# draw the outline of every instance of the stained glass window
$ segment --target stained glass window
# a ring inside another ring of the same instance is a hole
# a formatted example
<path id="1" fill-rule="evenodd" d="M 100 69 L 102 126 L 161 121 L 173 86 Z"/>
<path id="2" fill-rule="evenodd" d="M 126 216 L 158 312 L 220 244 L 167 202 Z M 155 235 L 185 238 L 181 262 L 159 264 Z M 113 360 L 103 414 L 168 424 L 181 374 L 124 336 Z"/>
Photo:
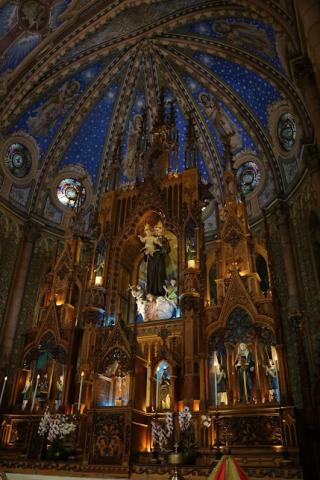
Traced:
<path id="1" fill-rule="evenodd" d="M 18 143 L 13 143 L 8 146 L 6 154 L 6 161 L 8 168 L 12 175 L 18 178 L 23 178 L 27 176 L 31 169 L 32 163 L 32 159 L 31 154 L 25 145 Z"/>
<path id="2" fill-rule="evenodd" d="M 278 122 L 277 131 L 279 142 L 281 146 L 285 151 L 289 152 L 293 146 L 295 142 L 296 138 L 296 125 L 295 121 L 293 117 L 290 113 L 283 113 L 280 117 Z"/>
<path id="3" fill-rule="evenodd" d="M 83 203 L 85 199 L 86 195 L 86 191 L 84 187 L 80 181 L 76 179 L 72 178 L 64 178 L 59 184 L 57 188 L 57 197 L 60 202 L 65 206 L 72 208 L 74 208 L 76 204 Z"/>
<path id="4" fill-rule="evenodd" d="M 242 164 L 237 171 L 237 175 L 240 191 L 245 195 L 246 195 L 254 191 L 258 185 L 260 181 L 261 175 L 260 169 L 256 163 L 252 161 L 249 161 Z"/>

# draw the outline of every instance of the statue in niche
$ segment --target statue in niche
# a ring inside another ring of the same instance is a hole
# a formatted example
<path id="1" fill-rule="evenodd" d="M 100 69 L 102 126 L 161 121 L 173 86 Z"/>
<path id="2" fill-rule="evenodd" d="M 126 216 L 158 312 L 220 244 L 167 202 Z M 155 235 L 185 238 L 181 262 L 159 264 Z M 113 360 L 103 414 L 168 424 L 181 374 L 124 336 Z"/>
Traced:
<path id="1" fill-rule="evenodd" d="M 170 302 L 175 309 L 177 308 L 178 295 L 177 294 L 177 284 L 175 279 L 171 279 L 170 281 L 165 280 L 165 284 L 163 287 L 165 291 L 165 296 L 166 300 Z"/>
<path id="2" fill-rule="evenodd" d="M 140 137 L 142 133 L 143 123 L 143 118 L 141 114 L 138 114 L 134 116 L 132 123 L 131 120 L 129 126 L 129 131 L 127 149 L 126 155 L 124 161 L 124 175 L 130 180 L 135 180 L 137 169 L 137 157 L 136 159 L 138 149 L 139 141 Z"/>
<path id="3" fill-rule="evenodd" d="M 211 95 L 204 92 L 199 93 L 199 100 L 204 109 L 207 116 L 211 121 L 214 128 L 217 132 L 219 136 L 222 143 L 225 143 L 228 139 L 232 153 L 241 149 L 242 145 L 242 140 L 237 128 L 233 121 L 229 117 L 227 114 L 219 104 L 217 100 Z"/>
<path id="4" fill-rule="evenodd" d="M 177 307 L 177 297 L 175 284 L 175 280 L 171 280 L 174 284 L 174 286 L 170 284 L 170 288 L 168 289 L 170 297 L 164 296 L 156 297 L 150 293 L 146 295 L 144 300 L 144 293 L 143 289 L 139 285 L 135 287 L 129 286 L 132 295 L 135 299 L 137 307 L 137 314 L 142 316 L 143 321 L 151 321 L 172 318 Z M 167 288 L 166 284 L 163 288 Z"/>
<path id="5" fill-rule="evenodd" d="M 56 410 L 58 410 L 60 408 L 62 400 L 63 382 L 63 375 L 60 375 L 56 383 L 56 401 L 55 399 Z"/>
<path id="6" fill-rule="evenodd" d="M 144 242 L 144 247 L 140 251 L 144 251 L 145 255 L 150 255 L 152 256 L 155 251 L 157 246 L 161 247 L 162 245 L 160 241 L 157 238 L 152 232 L 150 225 L 147 222 L 144 228 L 144 232 L 145 236 L 143 237 L 139 235 L 138 234 L 139 239 L 143 244 Z"/>
<path id="7" fill-rule="evenodd" d="M 145 251 L 145 259 L 147 262 L 147 294 L 150 293 L 156 297 L 163 296 L 165 293 L 163 286 L 165 283 L 166 277 L 165 258 L 170 252 L 170 245 L 168 240 L 164 234 L 164 229 L 163 224 L 159 221 L 153 228 L 152 234 L 155 238 L 154 245 L 154 251 L 149 254 Z"/>
<path id="8" fill-rule="evenodd" d="M 37 397 L 36 397 L 40 405 L 41 406 L 42 406 L 47 402 L 48 398 L 48 387 L 49 389 L 48 375 L 49 374 L 45 373 L 44 374 L 40 379 L 38 386 L 37 393 Z"/>
<path id="9" fill-rule="evenodd" d="M 255 369 L 255 365 L 252 354 L 245 343 L 240 343 L 237 353 L 235 364 L 238 379 L 238 383 L 240 396 L 240 403 L 250 403 L 253 399 L 253 376 Z"/>
<path id="10" fill-rule="evenodd" d="M 245 24 L 233 23 L 218 21 L 213 26 L 213 31 L 221 35 L 221 39 L 243 49 L 259 51 L 271 57 L 275 57 L 275 50 L 270 39 L 265 31 L 252 24 Z"/>
<path id="11" fill-rule="evenodd" d="M 146 296 L 145 307 L 145 311 L 144 320 L 147 321 L 158 320 L 158 316 L 157 301 L 153 295 L 149 293 Z"/>
<path id="12" fill-rule="evenodd" d="M 98 242 L 96 250 L 95 266 L 94 271 L 95 276 L 103 276 L 105 260 L 104 258 L 106 246 L 106 243 L 104 239 L 102 239 Z"/>
<path id="13" fill-rule="evenodd" d="M 107 401 L 107 405 L 112 406 L 119 406 L 126 405 L 128 401 L 129 385 L 129 380 L 128 375 L 122 371 L 118 361 L 114 361 L 113 363 L 108 366 L 103 374 L 98 374 L 98 378 L 103 381 L 104 381 L 106 386 L 105 395 Z"/>
<path id="14" fill-rule="evenodd" d="M 170 390 L 170 379 L 168 371 L 168 367 L 165 367 L 162 374 L 161 381 L 159 386 L 160 408 L 163 409 L 170 409 L 171 405 Z"/>
<path id="15" fill-rule="evenodd" d="M 30 379 L 30 375 L 28 375 L 23 389 L 21 393 L 22 405 L 22 410 L 25 410 L 29 401 L 31 400 L 32 383 Z"/>
<path id="16" fill-rule="evenodd" d="M 270 402 L 274 401 L 279 402 L 280 400 L 279 389 L 278 370 L 277 366 L 274 361 L 270 358 L 269 361 L 269 365 L 264 365 L 265 374 L 266 374 L 268 382 L 268 386 L 269 400 Z"/>
<path id="17" fill-rule="evenodd" d="M 196 256 L 196 249 L 194 239 L 188 237 L 186 243 L 186 257 L 187 261 L 191 260 L 195 260 Z"/>
<path id="18" fill-rule="evenodd" d="M 134 286 L 129 285 L 129 289 L 131 293 L 135 300 L 137 307 L 137 312 L 143 319 L 145 322 L 145 307 L 144 292 L 141 286 L 140 285 Z"/>
<path id="19" fill-rule="evenodd" d="M 226 373 L 223 366 L 218 362 L 216 369 L 217 389 L 217 395 L 218 405 L 223 404 L 227 405 L 228 403 L 227 390 L 227 378 Z"/>
<path id="20" fill-rule="evenodd" d="M 57 120 L 59 116 L 67 112 L 67 111 L 75 102 L 79 94 L 80 88 L 80 82 L 72 80 L 63 84 L 61 88 L 52 93 L 48 101 L 38 108 L 35 116 L 30 116 L 27 121 L 30 134 L 37 136 L 48 136 L 49 131 Z"/>

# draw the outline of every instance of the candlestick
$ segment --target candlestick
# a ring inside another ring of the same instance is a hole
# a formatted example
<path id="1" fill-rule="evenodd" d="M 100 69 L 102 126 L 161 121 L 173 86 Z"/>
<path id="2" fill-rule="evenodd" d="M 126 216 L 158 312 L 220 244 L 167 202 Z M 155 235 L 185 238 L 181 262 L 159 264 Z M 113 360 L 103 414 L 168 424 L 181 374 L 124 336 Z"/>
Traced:
<path id="1" fill-rule="evenodd" d="M 38 386 L 39 381 L 40 377 L 40 374 L 37 375 L 37 376 L 35 388 L 33 396 L 31 408 L 31 412 L 33 411 L 35 403 L 36 397 Z"/>
<path id="2" fill-rule="evenodd" d="M 218 406 L 217 393 L 217 377 L 215 369 L 214 372 L 214 379 L 215 395 L 215 404 L 216 408 Z"/>
<path id="3" fill-rule="evenodd" d="M 82 391 L 83 385 L 84 375 L 84 371 L 82 371 L 81 374 L 81 379 L 79 392 L 78 405 L 78 412 L 80 412 L 81 404 Z"/>
<path id="4" fill-rule="evenodd" d="M 214 352 L 213 361 L 214 381 L 215 395 L 215 406 L 218 407 L 218 397 L 217 386 L 218 384 L 217 379 L 217 375 L 218 365 L 219 365 L 216 353 L 216 351 Z"/>
<path id="5" fill-rule="evenodd" d="M 0 398 L 0 408 L 1 406 L 3 397 L 6 384 L 8 377 L 6 376 L 5 375 L 2 388 Z"/>

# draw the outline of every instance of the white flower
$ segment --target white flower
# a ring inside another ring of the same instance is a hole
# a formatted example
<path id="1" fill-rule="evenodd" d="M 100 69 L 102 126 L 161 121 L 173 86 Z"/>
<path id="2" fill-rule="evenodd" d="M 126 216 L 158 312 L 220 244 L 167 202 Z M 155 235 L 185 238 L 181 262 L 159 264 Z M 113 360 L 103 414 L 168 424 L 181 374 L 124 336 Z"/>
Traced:
<path id="1" fill-rule="evenodd" d="M 48 441 L 52 442 L 54 440 L 58 438 L 61 439 L 76 430 L 76 425 L 74 421 L 75 417 L 71 418 L 65 415 L 59 414 L 51 415 L 48 406 L 40 422 L 38 430 L 38 435 L 43 436 L 48 432 Z"/>
<path id="2" fill-rule="evenodd" d="M 183 410 L 179 412 L 179 422 L 180 430 L 183 432 L 187 431 L 190 427 L 191 425 L 192 415 L 190 411 L 189 407 L 185 406 Z"/>

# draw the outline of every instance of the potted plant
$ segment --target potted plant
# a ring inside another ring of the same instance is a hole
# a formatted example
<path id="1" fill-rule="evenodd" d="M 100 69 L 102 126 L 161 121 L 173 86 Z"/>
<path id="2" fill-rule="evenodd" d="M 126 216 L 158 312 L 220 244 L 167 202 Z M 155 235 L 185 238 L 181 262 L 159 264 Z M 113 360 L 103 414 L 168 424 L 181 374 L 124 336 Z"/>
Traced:
<path id="1" fill-rule="evenodd" d="M 63 441 L 65 437 L 76 430 L 76 423 L 74 422 L 75 416 L 71 417 L 61 414 L 51 414 L 48 407 L 47 407 L 44 414 L 41 419 L 38 430 L 38 434 L 43 437 L 47 436 L 47 439 L 50 444 L 46 453 L 46 459 L 64 460 L 68 458 L 71 453 L 71 450 L 65 447 Z"/>

